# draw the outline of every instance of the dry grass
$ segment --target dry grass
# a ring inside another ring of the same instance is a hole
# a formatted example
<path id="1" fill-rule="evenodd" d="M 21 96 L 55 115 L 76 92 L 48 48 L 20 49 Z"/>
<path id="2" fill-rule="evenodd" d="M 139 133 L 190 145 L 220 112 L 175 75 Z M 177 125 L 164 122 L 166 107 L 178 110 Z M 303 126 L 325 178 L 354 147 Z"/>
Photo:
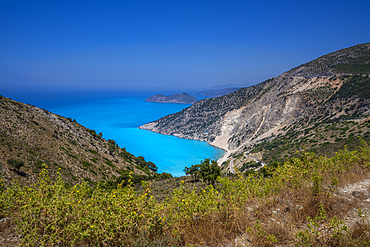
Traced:
<path id="1" fill-rule="evenodd" d="M 369 171 L 363 169 L 342 173 L 338 175 L 339 184 L 334 188 L 330 186 L 331 177 L 329 175 L 323 180 L 322 191 L 319 195 L 313 195 L 310 187 L 303 187 L 292 190 L 291 189 L 283 190 L 273 197 L 265 199 L 261 199 L 255 207 L 252 213 L 239 214 L 238 222 L 243 222 L 244 231 L 239 228 L 240 236 L 236 238 L 234 236 L 230 237 L 231 241 L 220 246 L 295 246 L 297 242 L 296 234 L 300 231 L 307 229 L 308 217 L 312 219 L 320 214 L 320 205 L 324 209 L 327 220 L 335 217 L 339 220 L 343 220 L 344 224 L 348 226 L 348 230 L 343 232 L 339 238 L 330 238 L 330 232 L 322 233 L 321 241 L 314 241 L 303 246 L 367 246 L 370 242 L 370 226 L 369 217 L 357 217 L 357 220 L 353 214 L 349 219 L 348 214 L 358 213 L 358 209 L 369 212 L 370 207 L 370 203 L 366 203 L 362 200 L 354 200 L 350 198 L 337 195 L 338 191 L 346 185 L 355 183 L 370 177 Z M 268 240 L 267 236 L 274 236 L 273 241 Z M 322 225 L 327 224 L 327 221 L 321 221 Z M 211 243 L 207 246 L 214 246 Z"/>
<path id="2" fill-rule="evenodd" d="M 167 199 L 156 200 L 149 184 L 144 184 L 142 190 L 135 191 L 132 187 L 121 188 L 111 191 L 102 191 L 90 188 L 86 185 L 80 185 L 69 189 L 64 187 L 62 180 L 57 183 L 49 182 L 45 173 L 45 179 L 38 182 L 34 188 L 15 188 L 11 190 L 2 190 L 0 201 L 4 217 L 13 216 L 23 237 L 22 245 L 35 246 L 42 241 L 47 244 L 60 242 L 64 246 L 246 246 L 368 246 L 370 239 L 369 233 L 370 195 L 368 191 L 370 184 L 369 173 L 370 149 L 365 142 L 362 152 L 350 152 L 345 150 L 332 158 L 321 158 L 309 153 L 303 153 L 301 159 L 293 159 L 269 172 L 267 178 L 257 174 L 232 179 L 228 178 L 220 178 L 215 188 L 208 186 L 199 187 L 188 178 L 178 181 L 174 179 L 176 187 Z M 54 219 L 58 224 L 56 229 L 54 223 L 45 219 Z M 50 242 L 49 236 L 55 236 L 55 242 Z M 167 186 L 170 190 L 170 185 L 163 181 L 161 186 Z M 54 210 L 56 204 L 60 209 Z M 40 222 L 34 219 L 44 219 Z M 79 237 L 83 233 L 85 238 Z"/>

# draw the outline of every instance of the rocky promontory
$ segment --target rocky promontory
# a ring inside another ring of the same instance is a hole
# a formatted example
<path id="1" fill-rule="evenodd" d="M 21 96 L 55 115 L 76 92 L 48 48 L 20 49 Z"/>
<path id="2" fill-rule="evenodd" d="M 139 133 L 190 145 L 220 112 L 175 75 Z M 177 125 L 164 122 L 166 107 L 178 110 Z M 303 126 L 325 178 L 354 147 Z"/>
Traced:
<path id="1" fill-rule="evenodd" d="M 344 125 L 340 128 L 331 125 L 356 118 L 359 123 L 366 122 L 370 114 L 370 43 L 365 43 L 334 52 L 292 69 L 280 75 L 253 86 L 243 88 L 221 97 L 204 99 L 181 111 L 164 117 L 139 127 L 145 129 L 163 134 L 176 136 L 182 138 L 204 141 L 233 153 L 240 154 L 244 151 L 255 149 L 267 153 L 272 150 L 276 153 L 275 157 L 281 154 L 288 155 L 287 149 L 275 151 L 286 143 L 293 150 L 293 145 L 310 147 L 323 150 L 324 154 L 330 145 L 334 149 L 342 145 L 346 145 L 352 142 L 353 137 L 357 131 L 366 132 L 355 128 Z M 265 145 L 257 148 L 260 143 L 271 141 L 278 137 L 281 142 L 269 146 Z M 343 129 L 353 130 L 353 133 L 346 133 Z"/>
<path id="2" fill-rule="evenodd" d="M 167 96 L 159 94 L 157 94 L 148 98 L 145 100 L 146 102 L 165 103 L 173 103 L 192 104 L 198 101 L 197 100 L 194 96 L 192 96 L 186 93 L 180 93 L 176 94 Z"/>

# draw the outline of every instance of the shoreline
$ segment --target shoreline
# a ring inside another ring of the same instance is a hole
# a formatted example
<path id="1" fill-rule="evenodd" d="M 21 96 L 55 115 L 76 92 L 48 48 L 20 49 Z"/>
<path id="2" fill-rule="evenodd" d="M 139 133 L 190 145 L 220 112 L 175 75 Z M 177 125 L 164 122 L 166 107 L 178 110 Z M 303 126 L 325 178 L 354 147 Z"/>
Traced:
<path id="1" fill-rule="evenodd" d="M 182 139 L 191 140 L 196 141 L 205 142 L 211 146 L 215 148 L 216 148 L 220 149 L 224 151 L 224 153 L 218 160 L 217 158 L 217 163 L 220 167 L 222 163 L 227 160 L 231 153 L 231 151 L 227 149 L 205 141 L 198 140 L 184 137 L 180 137 L 177 135 L 175 135 L 163 133 L 146 128 L 144 127 L 147 125 L 156 124 L 153 122 L 149 122 L 151 123 L 147 123 L 136 128 L 149 131 L 163 135 L 173 136 Z"/>

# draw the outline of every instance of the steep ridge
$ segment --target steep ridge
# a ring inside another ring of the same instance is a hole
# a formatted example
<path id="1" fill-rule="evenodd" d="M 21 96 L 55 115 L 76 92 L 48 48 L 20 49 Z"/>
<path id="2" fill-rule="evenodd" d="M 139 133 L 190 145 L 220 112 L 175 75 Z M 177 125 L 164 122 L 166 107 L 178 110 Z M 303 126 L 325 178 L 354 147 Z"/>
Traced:
<path id="1" fill-rule="evenodd" d="M 145 161 L 143 157 L 136 157 L 117 145 L 114 140 L 105 140 L 102 136 L 72 120 L 33 106 L 14 101 L 8 98 L 0 96 L 0 176 L 9 181 L 15 178 L 27 183 L 35 180 L 43 166 L 47 166 L 51 176 L 55 176 L 58 170 L 65 181 L 71 184 L 84 181 L 95 182 L 114 179 L 123 174 L 131 172 L 138 175 L 150 175 L 155 173 L 156 167 L 153 163 Z"/>
<path id="2" fill-rule="evenodd" d="M 202 100 L 178 113 L 166 116 L 156 121 L 141 126 L 141 128 L 168 135 L 174 135 L 179 137 L 204 141 L 228 151 L 228 155 L 234 152 L 239 152 L 243 149 L 250 148 L 257 143 L 267 138 L 274 139 L 277 134 L 282 135 L 294 129 L 306 129 L 318 116 L 323 118 L 320 120 L 337 118 L 342 115 L 351 116 L 370 115 L 369 96 L 366 90 L 370 82 L 369 78 L 366 74 L 370 73 L 370 42 L 337 51 L 321 57 L 306 64 L 301 65 L 276 77 L 251 87 L 241 89 L 233 93 L 217 98 Z M 361 71 L 365 75 L 358 75 Z"/>

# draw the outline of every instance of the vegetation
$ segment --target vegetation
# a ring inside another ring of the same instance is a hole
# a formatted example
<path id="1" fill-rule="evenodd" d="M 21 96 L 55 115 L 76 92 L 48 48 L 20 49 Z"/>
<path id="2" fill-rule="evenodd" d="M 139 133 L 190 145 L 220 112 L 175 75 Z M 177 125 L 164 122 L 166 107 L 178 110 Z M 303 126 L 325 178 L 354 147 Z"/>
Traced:
<path id="1" fill-rule="evenodd" d="M 127 185 L 119 184 L 113 189 L 104 189 L 99 185 L 92 187 L 85 183 L 79 183 L 69 189 L 60 177 L 55 181 L 51 180 L 45 167 L 40 173 L 38 182 L 31 186 L 20 186 L 16 183 L 7 186 L 1 182 L 0 211 L 3 217 L 12 217 L 22 237 L 19 243 L 23 246 L 189 246 L 201 245 L 213 246 L 234 241 L 237 236 L 239 242 L 256 246 L 292 245 L 305 246 L 366 246 L 370 244 L 370 224 L 366 215 L 370 212 L 359 199 L 345 199 L 340 189 L 347 184 L 360 181 L 369 173 L 370 163 L 370 147 L 364 142 L 358 151 L 341 150 L 332 158 L 318 157 L 314 153 L 302 152 L 299 157 L 290 159 L 283 163 L 267 169 L 268 177 L 257 173 L 235 178 L 219 177 L 216 183 L 200 189 L 196 187 L 189 189 L 185 181 L 181 181 L 179 187 L 164 201 L 158 202 L 153 195 L 150 182 L 143 182 L 141 190 L 135 190 L 132 181 L 132 172 L 127 173 Z M 202 164 L 213 164 L 206 160 Z M 348 214 L 352 218 L 348 222 Z M 356 215 L 352 215 L 355 209 Z"/>
<path id="2" fill-rule="evenodd" d="M 253 133 L 254 124 L 238 130 L 229 141 L 230 145 L 238 146 L 250 138 L 257 140 L 250 153 L 267 164 L 257 171 L 258 163 L 245 156 L 246 149 L 234 154 L 234 162 L 242 173 L 224 176 L 214 160 L 207 159 L 184 170 L 188 177 L 174 178 L 168 173 L 158 174 L 156 165 L 140 156 L 136 157 L 117 145 L 116 141 L 103 139 L 102 134 L 79 125 L 75 119 L 65 118 L 35 107 L 10 100 L 0 96 L 0 161 L 3 165 L 3 179 L 0 178 L 0 242 L 15 236 L 13 246 L 211 246 L 238 244 L 252 246 L 370 246 L 369 191 L 370 148 L 366 141 L 370 141 L 369 101 L 370 93 L 369 63 L 370 47 L 369 43 L 331 53 L 267 81 L 222 97 L 202 100 L 178 113 L 167 116 L 157 121 L 157 127 L 169 128 L 168 133 L 179 133 L 190 138 L 195 135 L 208 142 L 218 136 L 217 119 L 231 111 L 259 100 L 268 102 L 273 96 L 277 105 L 293 95 L 301 100 L 294 108 L 305 109 L 290 115 L 296 120 L 262 141 L 257 139 L 269 126 L 259 125 L 257 133 Z M 273 127 L 281 115 L 279 107 L 275 107 L 276 117 L 265 120 Z M 302 91 L 296 89 L 304 85 L 308 87 Z"/>
<path id="3" fill-rule="evenodd" d="M 355 96 L 357 96 L 361 98 L 368 99 L 370 98 L 370 79 L 369 75 L 354 75 L 352 76 L 346 76 L 347 80 L 345 82 L 340 88 L 331 98 L 331 100 L 333 100 L 339 98 L 349 98 Z"/>
<path id="4" fill-rule="evenodd" d="M 127 152 L 125 148 L 124 147 L 121 151 L 120 156 L 124 158 L 124 159 L 128 161 L 132 161 L 136 163 L 148 174 L 149 174 L 149 169 L 154 172 L 155 172 L 159 169 L 158 168 L 154 163 L 149 161 L 150 162 L 145 161 L 145 158 L 142 156 L 135 157 L 135 156 L 128 152 Z"/>
<path id="5" fill-rule="evenodd" d="M 328 72 L 343 73 L 357 74 L 361 74 L 370 73 L 370 68 L 369 64 L 370 58 L 370 43 L 363 43 L 365 44 L 360 44 L 347 48 L 339 50 L 323 56 L 308 63 L 301 65 L 293 69 L 289 72 L 295 72 L 299 68 L 303 69 L 306 74 L 313 75 L 328 74 Z"/>
<path id="6" fill-rule="evenodd" d="M 249 161 L 251 162 L 247 162 L 242 165 L 243 166 L 238 169 L 241 172 L 245 172 L 247 170 L 256 168 L 260 166 L 260 164 L 254 161 Z"/>
<path id="7" fill-rule="evenodd" d="M 370 121 L 364 121 L 366 120 L 365 116 L 358 116 L 365 120 L 359 121 L 355 115 L 342 115 L 337 118 L 330 118 L 330 116 L 324 116 L 306 121 L 299 125 L 293 126 L 288 129 L 282 129 L 280 133 L 273 139 L 266 139 L 253 146 L 251 153 L 263 153 L 263 162 L 270 163 L 274 161 L 284 162 L 289 157 L 298 156 L 295 151 L 309 150 L 318 154 L 329 157 L 335 155 L 335 152 L 345 147 L 346 145 L 349 150 L 355 150 L 360 144 L 360 138 L 370 142 Z"/>
<path id="8" fill-rule="evenodd" d="M 8 159 L 7 162 L 7 164 L 13 167 L 17 170 L 19 170 L 23 165 L 24 167 L 24 161 L 22 161 L 14 159 Z"/>
<path id="9" fill-rule="evenodd" d="M 221 174 L 221 169 L 222 168 L 217 165 L 217 161 L 214 160 L 210 161 L 210 159 L 205 159 L 205 160 L 200 163 L 202 164 L 193 165 L 190 167 L 185 167 L 184 171 L 186 175 L 193 175 L 194 177 L 194 181 L 198 180 L 197 179 L 197 176 L 203 180 L 204 182 L 208 182 L 210 184 L 214 184 L 216 180 Z"/>
<path id="10" fill-rule="evenodd" d="M 5 180 L 10 181 L 17 178 L 21 184 L 30 184 L 36 180 L 43 164 L 48 165 L 50 176 L 56 180 L 58 168 L 62 168 L 60 173 L 64 181 L 70 185 L 85 181 L 93 184 L 103 181 L 114 180 L 121 175 L 119 170 L 131 170 L 134 174 L 145 177 L 152 177 L 158 169 L 152 162 L 148 162 L 142 157 L 136 157 L 128 152 L 124 148 L 120 148 L 114 140 L 106 140 L 102 137 L 102 133 L 97 134 L 95 130 L 87 129 L 71 119 L 56 115 L 45 110 L 29 105 L 14 101 L 4 97 L 0 97 L 0 162 L 2 166 L 2 172 L 6 173 Z"/>
<path id="11" fill-rule="evenodd" d="M 334 70 L 339 72 L 346 73 L 354 73 L 365 74 L 365 73 L 369 74 L 370 72 L 370 66 L 367 64 L 357 63 L 353 63 L 355 64 L 340 64 L 333 66 Z M 368 60 L 370 60 L 370 57 L 368 57 Z"/>

